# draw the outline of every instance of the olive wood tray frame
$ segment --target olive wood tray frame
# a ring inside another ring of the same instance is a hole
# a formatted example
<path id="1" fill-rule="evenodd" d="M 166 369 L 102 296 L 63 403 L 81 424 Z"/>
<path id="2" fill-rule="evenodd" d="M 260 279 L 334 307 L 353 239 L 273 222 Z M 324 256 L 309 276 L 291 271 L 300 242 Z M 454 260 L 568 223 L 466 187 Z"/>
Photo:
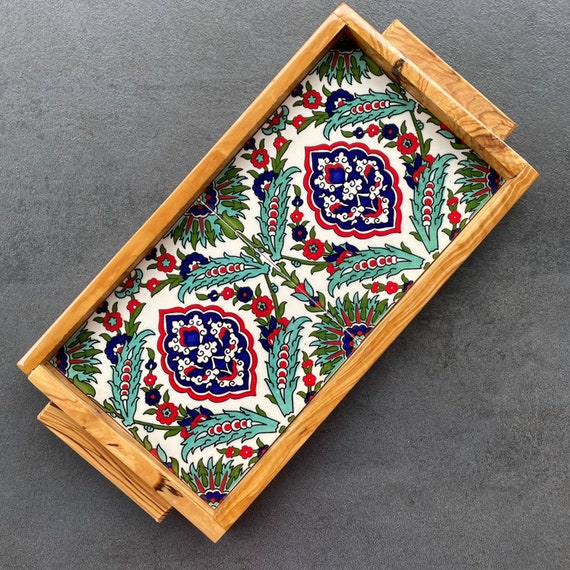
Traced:
<path id="1" fill-rule="evenodd" d="M 174 507 L 213 541 L 217 541 L 247 508 L 392 342 L 514 204 L 538 176 L 537 172 L 504 142 L 517 125 L 396 20 L 381 35 L 345 4 L 341 4 L 325 21 L 194 169 L 18 363 L 19 367 L 50 401 L 38 416 L 39 420 L 137 503 L 158 522 Z M 239 483 L 218 508 L 213 510 L 188 487 L 49 363 L 54 353 L 120 283 L 265 121 L 342 34 L 347 35 L 393 79 L 399 83 L 477 153 L 504 178 L 504 185 L 426 271 L 413 287 L 374 329 L 362 344 L 325 385 L 310 404 Z"/>

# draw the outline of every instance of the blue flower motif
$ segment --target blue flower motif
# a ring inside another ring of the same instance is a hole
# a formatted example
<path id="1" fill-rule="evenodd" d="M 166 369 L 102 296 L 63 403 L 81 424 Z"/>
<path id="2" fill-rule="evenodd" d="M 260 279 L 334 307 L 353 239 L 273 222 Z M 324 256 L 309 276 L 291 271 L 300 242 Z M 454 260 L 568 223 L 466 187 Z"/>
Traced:
<path id="1" fill-rule="evenodd" d="M 345 258 L 358 252 L 358 248 L 350 244 L 346 243 L 340 246 L 333 244 L 332 248 L 333 252 L 325 257 L 324 259 L 329 262 L 335 262 L 341 258 L 341 262 Z"/>
<path id="2" fill-rule="evenodd" d="M 152 406 L 158 405 L 160 403 L 161 397 L 159 390 L 155 389 L 151 389 L 146 392 L 145 397 L 145 401 L 147 405 Z"/>
<path id="3" fill-rule="evenodd" d="M 150 371 L 156 369 L 157 365 L 157 364 L 153 359 L 149 359 L 145 365 L 145 368 Z"/>
<path id="4" fill-rule="evenodd" d="M 399 134 L 399 130 L 396 124 L 385 124 L 382 130 L 382 136 L 388 140 L 392 140 L 396 138 Z"/>
<path id="5" fill-rule="evenodd" d="M 200 494 L 200 497 L 210 505 L 217 505 L 222 502 L 227 495 L 227 493 L 223 493 L 217 490 L 212 491 L 207 491 L 206 493 Z"/>
<path id="6" fill-rule="evenodd" d="M 405 167 L 406 169 L 406 174 L 404 178 L 411 189 L 415 189 L 418 187 L 418 183 L 414 181 L 413 177 L 416 172 L 422 165 L 422 159 L 420 155 L 416 154 L 415 158 L 413 163 L 406 163 Z"/>
<path id="7" fill-rule="evenodd" d="M 105 314 L 109 311 L 108 306 L 109 308 L 109 305 L 107 301 L 105 301 L 96 309 L 96 313 L 101 314 L 101 313 Z"/>
<path id="8" fill-rule="evenodd" d="M 273 316 L 271 316 L 267 325 L 266 326 L 258 325 L 261 331 L 260 343 L 265 350 L 270 351 L 278 325 L 277 319 Z"/>
<path id="9" fill-rule="evenodd" d="M 300 196 L 295 196 L 292 201 L 292 205 L 296 208 L 299 208 L 304 202 L 301 198 Z"/>
<path id="10" fill-rule="evenodd" d="M 255 147 L 256 143 L 255 138 L 252 137 L 246 142 L 243 148 L 245 150 L 253 150 Z"/>
<path id="11" fill-rule="evenodd" d="M 300 225 L 299 225 L 292 228 L 292 236 L 295 241 L 302 241 L 306 238 L 307 234 L 307 230 L 304 226 Z"/>
<path id="12" fill-rule="evenodd" d="M 238 300 L 244 303 L 247 302 L 251 300 L 253 296 L 253 292 L 251 288 L 246 286 L 247 287 L 242 287 L 238 289 L 236 296 Z"/>
<path id="13" fill-rule="evenodd" d="M 362 139 L 364 136 L 364 131 L 360 126 L 353 131 L 353 135 L 358 139 Z"/>
<path id="14" fill-rule="evenodd" d="M 66 353 L 63 347 L 60 348 L 55 357 L 55 361 L 57 369 L 61 371 L 64 375 L 67 370 L 69 363 L 68 355 Z"/>
<path id="15" fill-rule="evenodd" d="M 200 405 L 197 409 L 186 408 L 187 416 L 183 419 L 178 421 L 178 425 L 192 429 L 197 426 L 201 422 L 211 418 L 213 414 L 212 411 Z"/>
<path id="16" fill-rule="evenodd" d="M 460 232 L 462 230 L 459 228 L 455 228 L 450 230 L 449 238 L 451 242 Z"/>
<path id="17" fill-rule="evenodd" d="M 489 167 L 489 172 L 487 175 L 487 183 L 490 190 L 491 195 L 495 194 L 499 188 L 500 184 L 500 175 L 491 167 Z"/>
<path id="18" fill-rule="evenodd" d="M 307 393 L 304 399 L 304 403 L 307 404 L 316 396 L 316 392 L 312 391 L 313 392 L 307 392 Z"/>
<path id="19" fill-rule="evenodd" d="M 213 210 L 218 202 L 218 197 L 214 188 L 211 183 L 203 196 L 202 200 L 199 200 L 193 204 L 188 208 L 187 213 L 193 216 L 204 217 L 209 216 L 213 213 L 209 210 Z"/>
<path id="20" fill-rule="evenodd" d="M 262 172 L 254 182 L 253 185 L 253 189 L 256 196 L 261 200 L 265 200 L 266 193 L 269 189 L 272 182 L 277 178 L 277 174 L 273 171 L 269 171 L 265 172 Z"/>
<path id="21" fill-rule="evenodd" d="M 194 265 L 200 265 L 208 263 L 208 259 L 204 256 L 196 252 L 193 252 L 185 257 L 182 261 L 180 267 L 180 274 L 186 279 L 190 274 Z"/>
<path id="22" fill-rule="evenodd" d="M 145 257 L 145 260 L 149 261 L 151 260 L 155 260 L 157 256 L 157 248 L 155 247 L 149 251 Z"/>
<path id="23" fill-rule="evenodd" d="M 337 108 L 341 107 L 345 102 L 349 102 L 354 100 L 354 95 L 353 95 L 345 90 L 340 89 L 331 93 L 326 102 L 325 109 L 328 115 L 331 116 Z"/>
<path id="24" fill-rule="evenodd" d="M 119 356 L 123 348 L 132 338 L 131 336 L 125 334 L 121 334 L 112 338 L 106 343 L 105 353 L 107 357 L 112 364 L 117 364 L 118 362 Z"/>
<path id="25" fill-rule="evenodd" d="M 219 297 L 219 295 L 217 291 L 215 290 L 213 290 L 208 293 L 208 297 L 211 301 L 215 302 Z"/>
<path id="26" fill-rule="evenodd" d="M 294 97 L 298 97 L 302 95 L 303 93 L 303 86 L 302 84 L 298 84 L 293 90 L 290 94 Z"/>
<path id="27" fill-rule="evenodd" d="M 343 334 L 342 341 L 342 346 L 345 353 L 348 358 L 351 355 L 354 349 L 358 346 L 359 342 L 368 332 L 372 328 L 362 324 L 355 324 L 349 328 L 345 329 Z"/>

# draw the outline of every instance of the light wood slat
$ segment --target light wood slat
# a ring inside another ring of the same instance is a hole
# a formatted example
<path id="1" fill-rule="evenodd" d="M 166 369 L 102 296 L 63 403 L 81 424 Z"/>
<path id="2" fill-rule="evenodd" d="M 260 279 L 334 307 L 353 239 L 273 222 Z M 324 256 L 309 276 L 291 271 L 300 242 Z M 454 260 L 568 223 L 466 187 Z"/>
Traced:
<path id="1" fill-rule="evenodd" d="M 55 405 L 50 401 L 38 416 L 38 420 L 121 490 L 159 523 L 163 520 L 172 507 L 163 497 L 141 479 L 136 473 L 129 469 L 105 448 L 100 442 L 95 439 Z"/>
<path id="2" fill-rule="evenodd" d="M 411 61 L 406 60 L 404 54 L 393 45 L 350 8 L 345 3 L 334 12 L 347 23 L 346 31 L 369 56 L 423 105 L 441 120 L 469 146 L 475 151 L 504 178 L 510 178 L 518 174 L 526 164 L 504 141 L 492 132 L 477 118 L 469 112 L 438 83 L 438 76 L 429 76 Z"/>
<path id="3" fill-rule="evenodd" d="M 434 52 L 399 21 L 395 19 L 382 34 L 385 39 L 403 54 L 407 61 L 412 61 L 415 66 L 437 83 L 455 100 L 459 103 L 472 115 L 476 117 L 491 131 L 500 139 L 505 140 L 516 128 L 516 123 L 507 116 L 458 73 L 439 57 Z"/>
<path id="4" fill-rule="evenodd" d="M 243 145 L 281 103 L 331 46 L 346 24 L 333 13 L 285 66 L 176 189 L 93 280 L 21 359 L 17 364 L 27 375 L 39 364 L 50 357 L 75 331 L 140 261 L 148 251 L 170 228 L 202 191 L 233 157 Z"/>
<path id="5" fill-rule="evenodd" d="M 217 523 L 213 517 L 213 510 L 184 483 L 142 447 L 127 431 L 111 418 L 98 406 L 74 386 L 50 364 L 41 364 L 33 370 L 29 377 L 30 381 L 40 390 L 59 408 L 93 438 L 101 443 L 107 451 L 130 470 L 136 473 L 139 478 L 162 496 L 163 500 L 175 508 L 214 542 L 222 536 L 227 528 Z"/>

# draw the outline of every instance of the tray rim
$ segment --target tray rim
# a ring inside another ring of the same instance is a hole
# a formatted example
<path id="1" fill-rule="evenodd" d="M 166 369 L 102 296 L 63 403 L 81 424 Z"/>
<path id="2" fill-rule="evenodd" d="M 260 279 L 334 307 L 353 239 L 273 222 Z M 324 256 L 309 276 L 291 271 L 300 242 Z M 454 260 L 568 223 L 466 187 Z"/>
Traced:
<path id="1" fill-rule="evenodd" d="M 341 4 L 325 21 L 174 191 L 51 326 L 17 364 L 34 384 L 71 419 L 98 441 L 120 462 L 136 473 L 153 489 L 214 541 L 218 540 L 246 509 L 400 333 L 508 211 L 538 176 L 537 172 L 503 141 L 516 125 L 396 20 L 381 35 L 346 4 Z M 503 186 L 426 271 L 319 392 L 313 400 L 236 486 L 217 509 L 211 509 L 185 484 L 143 448 L 120 426 L 49 363 L 49 359 L 124 278 L 224 167 L 343 33 L 350 36 L 389 76 L 396 80 L 502 175 L 506 180 Z M 464 92 L 468 103 L 462 104 L 457 98 Z"/>

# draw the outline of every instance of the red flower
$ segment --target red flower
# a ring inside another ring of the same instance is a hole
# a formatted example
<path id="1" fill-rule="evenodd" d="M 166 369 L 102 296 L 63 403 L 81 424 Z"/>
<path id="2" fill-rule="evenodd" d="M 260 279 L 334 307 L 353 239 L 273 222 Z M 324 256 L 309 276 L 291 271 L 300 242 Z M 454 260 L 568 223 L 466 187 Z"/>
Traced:
<path id="1" fill-rule="evenodd" d="M 257 149 L 252 152 L 251 158 L 251 162 L 255 168 L 262 168 L 266 166 L 269 162 L 269 156 L 267 150 L 263 149 Z"/>
<path id="2" fill-rule="evenodd" d="M 394 294 L 398 291 L 399 287 L 398 287 L 397 283 L 396 283 L 392 281 L 388 281 L 385 286 L 385 292 L 389 294 Z"/>
<path id="3" fill-rule="evenodd" d="M 305 369 L 309 368 L 313 366 L 313 360 L 309 359 L 307 359 L 302 363 L 302 367 Z"/>
<path id="4" fill-rule="evenodd" d="M 303 381 L 306 386 L 309 387 L 315 386 L 316 382 L 316 377 L 314 374 L 310 373 L 308 374 L 307 374 L 303 377 Z"/>
<path id="5" fill-rule="evenodd" d="M 306 120 L 306 118 L 300 115 L 298 115 L 293 118 L 293 126 L 297 129 L 299 129 L 301 126 Z"/>
<path id="6" fill-rule="evenodd" d="M 462 216 L 460 212 L 456 210 L 447 215 L 451 223 L 455 225 L 456 224 L 460 223 Z"/>
<path id="7" fill-rule="evenodd" d="M 141 302 L 135 299 L 132 299 L 127 305 L 127 309 L 130 313 L 134 313 L 138 308 L 141 304 Z"/>
<path id="8" fill-rule="evenodd" d="M 318 108 L 320 105 L 322 100 L 322 96 L 315 90 L 311 90 L 306 92 L 303 96 L 303 105 L 305 108 L 314 109 Z"/>
<path id="9" fill-rule="evenodd" d="M 418 138 L 414 134 L 410 133 L 406 133 L 399 136 L 397 140 L 397 147 L 398 151 L 402 154 L 410 154 L 415 153 L 419 146 Z"/>
<path id="10" fill-rule="evenodd" d="M 278 136 L 273 143 L 274 147 L 278 150 L 280 150 L 288 141 L 285 137 L 281 136 Z"/>
<path id="11" fill-rule="evenodd" d="M 287 328 L 288 324 L 289 326 L 290 321 L 288 318 L 284 317 L 282 317 L 282 318 L 278 320 L 278 322 L 283 328 Z"/>
<path id="12" fill-rule="evenodd" d="M 380 290 L 380 286 L 379 282 L 375 282 L 372 284 L 371 291 L 372 293 L 376 293 Z"/>
<path id="13" fill-rule="evenodd" d="M 176 265 L 176 260 L 174 256 L 170 254 L 166 253 L 161 255 L 157 258 L 157 270 L 168 273 L 174 270 Z"/>
<path id="14" fill-rule="evenodd" d="M 120 313 L 116 312 L 107 313 L 104 318 L 103 324 L 106 329 L 111 332 L 114 332 L 120 329 L 123 323 L 122 317 L 121 317 Z"/>
<path id="15" fill-rule="evenodd" d="M 165 402 L 158 406 L 156 414 L 157 420 L 162 424 L 169 425 L 176 421 L 177 417 L 177 413 L 178 409 L 176 405 L 171 402 Z"/>
<path id="16" fill-rule="evenodd" d="M 160 285 L 160 281 L 158 279 L 154 278 L 153 278 L 149 280 L 146 285 L 147 289 L 151 292 L 153 292 L 158 285 Z"/>
<path id="17" fill-rule="evenodd" d="M 293 223 L 298 223 L 302 220 L 304 216 L 302 212 L 299 210 L 295 210 L 291 215 L 290 217 Z"/>
<path id="18" fill-rule="evenodd" d="M 272 311 L 274 307 L 272 302 L 270 298 L 266 296 L 257 296 L 253 301 L 251 307 L 254 314 L 258 317 L 265 317 L 269 315 Z"/>
<path id="19" fill-rule="evenodd" d="M 146 375 L 143 380 L 146 386 L 153 386 L 155 383 L 157 379 L 157 376 L 151 373 L 150 373 Z"/>
<path id="20" fill-rule="evenodd" d="M 234 448 L 231 446 L 227 448 L 225 455 L 228 459 L 229 458 L 233 457 L 234 453 Z"/>
<path id="21" fill-rule="evenodd" d="M 435 159 L 434 158 L 431 154 L 429 154 L 423 157 L 423 161 L 427 163 L 427 164 L 431 166 L 433 163 Z"/>
<path id="22" fill-rule="evenodd" d="M 447 200 L 447 204 L 451 206 L 457 204 L 459 200 L 458 199 L 457 197 L 453 197 Z"/>
<path id="23" fill-rule="evenodd" d="M 242 458 L 245 459 L 252 457 L 253 453 L 253 449 L 249 446 L 243 446 L 240 451 L 239 453 Z"/>
<path id="24" fill-rule="evenodd" d="M 318 239 L 313 238 L 306 241 L 303 247 L 303 255 L 308 259 L 313 260 L 317 260 L 321 258 L 325 250 L 325 244 Z"/>
<path id="25" fill-rule="evenodd" d="M 225 287 L 222 291 L 221 294 L 224 299 L 227 300 L 231 299 L 234 295 L 234 291 L 233 289 L 229 287 Z"/>
<path id="26" fill-rule="evenodd" d="M 372 124 L 367 128 L 367 132 L 369 136 L 373 137 L 378 135 L 380 131 L 379 127 L 377 125 L 373 124 Z"/>

